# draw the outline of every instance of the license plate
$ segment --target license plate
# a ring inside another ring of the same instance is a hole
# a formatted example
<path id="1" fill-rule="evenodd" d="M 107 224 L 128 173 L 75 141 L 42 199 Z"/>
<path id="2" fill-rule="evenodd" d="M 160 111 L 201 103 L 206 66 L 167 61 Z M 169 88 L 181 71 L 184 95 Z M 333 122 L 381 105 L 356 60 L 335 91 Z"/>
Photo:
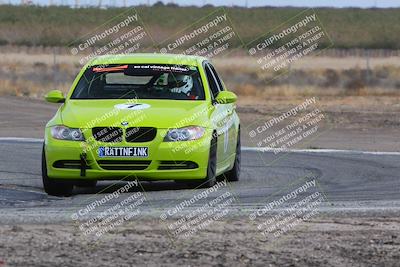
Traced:
<path id="1" fill-rule="evenodd" d="M 98 152 L 98 156 L 101 157 L 148 157 L 148 147 L 99 147 Z"/>

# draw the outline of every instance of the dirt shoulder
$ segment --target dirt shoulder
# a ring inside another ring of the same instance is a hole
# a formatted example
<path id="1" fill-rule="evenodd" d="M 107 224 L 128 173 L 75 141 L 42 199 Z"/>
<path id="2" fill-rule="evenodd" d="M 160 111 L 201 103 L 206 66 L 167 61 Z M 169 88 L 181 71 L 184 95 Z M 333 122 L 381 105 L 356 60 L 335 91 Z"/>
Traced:
<path id="1" fill-rule="evenodd" d="M 318 108 L 324 116 L 323 120 L 318 124 L 319 128 L 317 133 L 300 144 L 297 148 L 309 148 L 344 149 L 368 151 L 400 151 L 400 144 L 397 137 L 400 136 L 400 97 L 390 96 L 346 96 L 342 97 L 326 96 L 317 98 L 316 103 L 307 108 L 308 112 L 314 108 Z M 263 99 L 248 98 L 244 97 L 239 98 L 238 109 L 244 131 L 242 130 L 243 144 L 247 146 L 256 146 L 256 142 L 249 137 L 249 132 L 267 121 L 279 116 L 302 103 L 307 99 L 311 99 L 313 97 L 274 97 Z M 266 136 L 275 133 L 268 130 L 264 135 Z M 287 122 L 281 125 L 286 125 L 293 121 L 290 117 Z M 303 116 L 306 112 L 301 114 L 293 117 L 293 119 Z"/>
<path id="2" fill-rule="evenodd" d="M 255 226 L 248 223 L 246 219 L 237 218 L 215 223 L 212 227 L 188 239 L 171 241 L 165 231 L 165 227 L 156 220 L 146 220 L 136 221 L 112 231 L 94 243 L 82 237 L 74 225 L 26 225 L 14 226 L 4 225 L 0 226 L 0 266 L 102 266 L 112 264 L 116 266 L 174 266 L 178 265 L 197 266 L 317 266 L 397 266 L 399 261 L 400 238 L 399 234 L 400 224 L 398 217 L 341 219 L 320 217 L 303 223 L 277 239 L 263 238 Z"/>

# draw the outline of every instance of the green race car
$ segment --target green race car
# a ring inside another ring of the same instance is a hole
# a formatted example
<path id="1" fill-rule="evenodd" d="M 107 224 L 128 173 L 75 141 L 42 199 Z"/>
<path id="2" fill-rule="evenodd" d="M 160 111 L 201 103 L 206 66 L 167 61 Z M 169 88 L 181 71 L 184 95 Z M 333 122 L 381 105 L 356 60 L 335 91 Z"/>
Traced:
<path id="1" fill-rule="evenodd" d="M 240 131 L 239 118 L 235 110 L 236 95 L 228 91 L 212 65 L 204 57 L 161 54 L 137 54 L 133 55 L 113 55 L 97 57 L 84 66 L 74 81 L 70 90 L 66 97 L 58 90 L 50 91 L 45 97 L 48 102 L 62 103 L 56 114 L 46 125 L 42 159 L 42 173 L 44 189 L 50 195 L 66 196 L 72 193 L 73 186 L 95 186 L 98 180 L 161 180 L 194 181 L 209 187 L 215 184 L 217 176 L 223 176 L 229 181 L 238 181 L 240 172 Z"/>

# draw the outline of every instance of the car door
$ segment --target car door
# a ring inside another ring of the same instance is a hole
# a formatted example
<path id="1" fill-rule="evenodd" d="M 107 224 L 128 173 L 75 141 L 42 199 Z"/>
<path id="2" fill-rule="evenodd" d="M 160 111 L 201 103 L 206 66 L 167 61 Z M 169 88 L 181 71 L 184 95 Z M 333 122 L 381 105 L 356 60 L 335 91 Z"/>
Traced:
<path id="1" fill-rule="evenodd" d="M 230 134 L 229 127 L 227 127 L 228 112 L 227 105 L 223 104 L 216 103 L 214 104 L 215 108 L 211 118 L 217 132 L 218 139 L 217 146 L 217 173 L 219 173 L 226 169 L 229 165 L 229 134 Z M 220 84 L 221 83 L 216 74 L 211 64 L 207 62 L 205 65 L 205 69 L 210 88 L 210 92 L 213 100 L 217 97 L 218 93 L 224 89 Z"/>
<path id="2" fill-rule="evenodd" d="M 232 156 L 234 156 L 236 149 L 236 138 L 237 140 L 236 132 L 236 128 L 234 123 L 234 119 L 235 103 L 229 103 L 227 104 L 223 104 L 224 107 L 225 117 L 223 122 L 225 131 L 224 134 L 224 151 L 223 149 L 224 158 L 228 165 Z M 220 91 L 226 90 L 225 86 L 222 80 L 219 76 L 213 65 L 209 63 L 209 66 L 217 82 Z"/>
<path id="3" fill-rule="evenodd" d="M 203 66 L 206 74 L 212 100 L 214 107 L 210 116 L 211 123 L 214 129 L 216 129 L 217 135 L 217 173 L 221 172 L 222 166 L 223 161 L 224 162 L 225 158 L 223 154 L 224 138 L 223 140 L 224 128 L 224 120 L 226 111 L 225 106 L 220 104 L 214 103 L 214 101 L 220 91 L 219 86 L 212 71 L 207 62 L 205 62 Z"/>

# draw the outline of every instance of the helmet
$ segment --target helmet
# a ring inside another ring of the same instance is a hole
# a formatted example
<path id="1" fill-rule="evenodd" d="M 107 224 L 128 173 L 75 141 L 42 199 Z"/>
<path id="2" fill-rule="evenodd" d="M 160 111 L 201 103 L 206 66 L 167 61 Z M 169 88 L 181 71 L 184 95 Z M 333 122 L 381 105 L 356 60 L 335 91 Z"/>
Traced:
<path id="1" fill-rule="evenodd" d="M 176 74 L 169 74 L 168 77 L 168 83 L 171 87 L 171 92 L 178 93 L 182 93 L 187 94 L 192 90 L 193 86 L 193 79 L 190 75 Z"/>

